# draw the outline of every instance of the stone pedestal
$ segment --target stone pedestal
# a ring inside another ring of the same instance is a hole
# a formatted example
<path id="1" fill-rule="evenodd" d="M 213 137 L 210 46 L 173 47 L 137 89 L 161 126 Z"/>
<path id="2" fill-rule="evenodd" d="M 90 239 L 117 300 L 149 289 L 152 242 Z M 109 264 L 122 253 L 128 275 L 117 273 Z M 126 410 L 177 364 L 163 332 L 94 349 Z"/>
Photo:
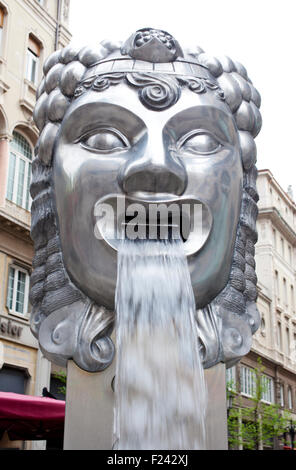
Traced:
<path id="1" fill-rule="evenodd" d="M 113 448 L 113 416 L 114 394 L 111 385 L 114 376 L 115 362 L 105 371 L 98 373 L 88 373 L 78 368 L 73 361 L 69 361 L 67 371 L 67 389 L 64 446 L 64 450 L 108 450 Z M 207 433 L 207 450 L 227 450 L 227 419 L 226 396 L 225 369 L 224 364 L 219 364 L 205 371 L 205 375 L 209 397 L 206 423 Z"/>
<path id="2" fill-rule="evenodd" d="M 207 435 L 207 450 L 228 450 L 227 412 L 226 393 L 226 379 L 225 364 L 220 363 L 209 369 L 205 370 L 205 376 L 208 392 L 208 403 L 206 423 Z"/>
<path id="3" fill-rule="evenodd" d="M 103 372 L 95 373 L 89 373 L 84 371 L 77 367 L 73 361 L 69 361 L 67 369 L 67 384 L 66 409 L 64 439 L 64 450 L 95 450 L 112 449 L 113 443 L 113 415 L 114 393 L 111 386 L 112 380 L 115 374 L 114 370 L 115 366 L 114 360 L 112 365 Z"/>

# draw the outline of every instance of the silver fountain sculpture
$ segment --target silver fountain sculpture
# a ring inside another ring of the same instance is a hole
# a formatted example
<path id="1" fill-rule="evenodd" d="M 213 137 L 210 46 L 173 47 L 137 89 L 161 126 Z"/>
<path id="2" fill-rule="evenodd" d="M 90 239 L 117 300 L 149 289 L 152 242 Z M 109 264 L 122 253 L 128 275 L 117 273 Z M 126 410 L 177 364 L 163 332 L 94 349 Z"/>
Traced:
<path id="1" fill-rule="evenodd" d="M 260 319 L 256 306 L 256 282 L 254 248 L 257 239 L 256 224 L 258 195 L 256 189 L 256 148 L 254 140 L 261 127 L 260 96 L 250 80 L 244 67 L 227 57 L 217 58 L 207 55 L 200 47 L 185 53 L 174 38 L 165 31 L 145 28 L 136 32 L 123 44 L 104 41 L 96 48 L 75 49 L 71 45 L 52 54 L 44 63 L 44 78 L 38 89 L 34 118 L 41 133 L 36 148 L 31 186 L 32 204 L 32 236 L 35 246 L 30 298 L 32 306 L 31 329 L 39 341 L 41 349 L 48 359 L 63 366 L 71 359 L 82 369 L 91 372 L 101 371 L 111 364 L 114 354 L 114 346 L 110 338 L 114 324 L 114 300 L 117 271 L 117 251 L 104 232 L 101 238 L 94 236 L 95 208 L 98 200 L 113 204 L 114 198 L 124 196 L 131 201 L 143 204 L 197 202 L 201 205 L 204 223 L 202 240 L 191 233 L 184 242 L 196 304 L 197 341 L 205 369 L 223 361 L 228 368 L 250 351 L 252 336 L 259 326 Z"/>

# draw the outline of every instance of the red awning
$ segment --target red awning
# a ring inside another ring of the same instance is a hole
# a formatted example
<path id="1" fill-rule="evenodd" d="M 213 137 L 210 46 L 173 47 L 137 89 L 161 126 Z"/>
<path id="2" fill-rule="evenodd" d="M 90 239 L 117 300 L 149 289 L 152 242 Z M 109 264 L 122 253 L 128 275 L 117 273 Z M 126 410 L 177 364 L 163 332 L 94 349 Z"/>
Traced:
<path id="1" fill-rule="evenodd" d="M 57 400 L 51 398 L 26 395 L 4 392 L 0 392 L 0 439 L 6 430 L 11 440 L 41 440 L 54 439 L 63 437 L 65 412 L 65 401 Z"/>

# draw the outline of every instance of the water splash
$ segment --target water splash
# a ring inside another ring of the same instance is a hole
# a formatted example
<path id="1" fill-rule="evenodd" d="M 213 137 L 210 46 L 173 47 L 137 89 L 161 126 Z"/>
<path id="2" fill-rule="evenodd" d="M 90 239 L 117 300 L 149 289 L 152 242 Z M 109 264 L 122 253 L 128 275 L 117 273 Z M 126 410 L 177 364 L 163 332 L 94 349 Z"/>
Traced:
<path id="1" fill-rule="evenodd" d="M 206 389 L 203 370 L 198 349 L 196 324 L 194 320 L 195 304 L 187 262 L 181 241 L 142 241 L 134 242 L 124 239 L 118 253 L 118 274 L 116 294 L 116 311 L 117 317 L 116 334 L 117 352 L 116 365 L 114 430 L 117 449 L 205 449 L 205 433 Z"/>

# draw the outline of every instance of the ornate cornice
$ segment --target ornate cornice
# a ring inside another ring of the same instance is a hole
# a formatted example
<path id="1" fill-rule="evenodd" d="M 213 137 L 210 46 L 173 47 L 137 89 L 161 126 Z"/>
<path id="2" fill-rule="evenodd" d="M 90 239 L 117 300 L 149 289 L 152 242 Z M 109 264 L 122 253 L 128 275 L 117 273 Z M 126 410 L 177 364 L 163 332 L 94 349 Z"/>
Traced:
<path id="1" fill-rule="evenodd" d="M 265 293 L 267 289 L 262 287 L 262 289 L 258 284 L 257 286 L 258 298 L 260 297 L 262 299 L 267 303 L 270 304 L 272 303 L 272 298 Z M 263 288 L 265 291 L 264 293 Z"/>
<path id="2" fill-rule="evenodd" d="M 19 238 L 25 239 L 31 243 L 32 245 L 33 243 L 30 236 L 30 226 L 28 226 L 17 220 L 5 213 L 0 210 L 0 227 L 5 230 L 11 233 Z"/>
<path id="3" fill-rule="evenodd" d="M 273 207 L 262 208 L 259 210 L 258 219 L 259 220 L 267 218 L 272 221 L 272 222 L 275 226 L 277 228 L 285 235 L 288 240 L 292 245 L 296 246 L 296 233 L 294 230 L 286 221 L 282 216 L 277 208 L 273 206 Z"/>
<path id="4" fill-rule="evenodd" d="M 276 180 L 273 175 L 269 169 L 262 169 L 258 171 L 258 177 L 262 176 L 266 176 L 268 179 L 269 184 L 271 184 L 280 194 L 285 200 L 287 204 L 289 204 L 294 211 L 296 211 L 296 204 L 295 202 L 289 195 L 280 185 Z"/>

